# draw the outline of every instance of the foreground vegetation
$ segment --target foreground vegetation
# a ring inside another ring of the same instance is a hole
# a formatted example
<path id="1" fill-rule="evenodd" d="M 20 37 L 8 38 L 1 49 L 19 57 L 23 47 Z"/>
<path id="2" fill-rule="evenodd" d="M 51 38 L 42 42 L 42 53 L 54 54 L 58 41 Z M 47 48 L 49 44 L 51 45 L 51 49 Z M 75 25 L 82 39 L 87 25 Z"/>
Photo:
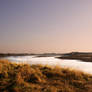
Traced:
<path id="1" fill-rule="evenodd" d="M 1 60 L 0 63 L 0 92 L 92 92 L 92 75 L 82 73 L 82 72 L 62 68 L 62 69 L 58 67 L 52 68 L 47 66 L 35 65 L 29 66 L 31 65 L 25 65 L 21 64 L 21 65 L 8 62 L 8 61 Z"/>

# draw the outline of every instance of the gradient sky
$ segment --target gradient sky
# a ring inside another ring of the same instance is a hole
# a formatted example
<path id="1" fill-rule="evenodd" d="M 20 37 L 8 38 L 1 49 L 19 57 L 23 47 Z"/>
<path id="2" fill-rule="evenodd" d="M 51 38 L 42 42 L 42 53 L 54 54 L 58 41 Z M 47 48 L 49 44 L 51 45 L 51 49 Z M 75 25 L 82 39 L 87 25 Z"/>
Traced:
<path id="1" fill-rule="evenodd" d="M 17 53 L 23 52 L 30 53 L 58 52 L 60 53 L 67 52 L 75 51 L 92 52 L 92 0 L 0 0 L 0 52 L 4 52 L 3 53 L 7 52 L 12 53 L 12 52 Z"/>

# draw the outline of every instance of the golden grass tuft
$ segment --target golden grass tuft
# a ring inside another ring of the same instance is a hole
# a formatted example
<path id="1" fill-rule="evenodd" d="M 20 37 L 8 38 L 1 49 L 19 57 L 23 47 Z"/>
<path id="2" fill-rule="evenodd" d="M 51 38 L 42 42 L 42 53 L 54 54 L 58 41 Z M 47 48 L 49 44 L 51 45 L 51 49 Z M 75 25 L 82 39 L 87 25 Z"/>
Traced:
<path id="1" fill-rule="evenodd" d="M 92 92 L 92 75 L 83 73 L 83 72 L 78 71 L 70 69 L 67 69 L 61 68 L 57 66 L 54 68 L 53 68 L 49 66 L 35 65 L 30 65 L 32 66 L 25 64 L 17 64 L 11 63 L 6 60 L 0 60 L 0 92 Z"/>

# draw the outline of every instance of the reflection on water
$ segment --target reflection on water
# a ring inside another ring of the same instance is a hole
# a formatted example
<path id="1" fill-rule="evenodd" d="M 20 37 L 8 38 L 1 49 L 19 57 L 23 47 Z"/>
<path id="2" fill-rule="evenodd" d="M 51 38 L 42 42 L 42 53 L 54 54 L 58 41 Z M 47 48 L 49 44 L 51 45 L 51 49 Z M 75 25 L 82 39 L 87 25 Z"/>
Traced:
<path id="1" fill-rule="evenodd" d="M 19 56 L 15 57 L 11 56 L 13 57 L 8 57 L 4 58 L 7 59 L 12 62 L 20 63 L 24 63 L 31 64 L 31 65 L 34 64 L 39 64 L 46 65 L 57 66 L 69 68 L 75 69 L 83 71 L 87 73 L 91 73 L 92 75 L 92 63 L 90 62 L 84 62 L 77 60 L 70 60 L 58 59 L 54 57 L 42 57 L 28 56 Z"/>

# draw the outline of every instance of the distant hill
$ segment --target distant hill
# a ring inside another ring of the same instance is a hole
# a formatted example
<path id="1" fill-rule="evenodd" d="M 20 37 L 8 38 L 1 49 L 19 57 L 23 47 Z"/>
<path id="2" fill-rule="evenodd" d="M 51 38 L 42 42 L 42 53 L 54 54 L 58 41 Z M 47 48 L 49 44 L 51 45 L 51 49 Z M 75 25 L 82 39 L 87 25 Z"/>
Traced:
<path id="1" fill-rule="evenodd" d="M 92 53 L 90 52 L 72 52 L 70 53 L 66 53 L 59 57 L 57 58 L 64 59 L 72 59 L 81 60 L 87 62 L 92 62 Z"/>

